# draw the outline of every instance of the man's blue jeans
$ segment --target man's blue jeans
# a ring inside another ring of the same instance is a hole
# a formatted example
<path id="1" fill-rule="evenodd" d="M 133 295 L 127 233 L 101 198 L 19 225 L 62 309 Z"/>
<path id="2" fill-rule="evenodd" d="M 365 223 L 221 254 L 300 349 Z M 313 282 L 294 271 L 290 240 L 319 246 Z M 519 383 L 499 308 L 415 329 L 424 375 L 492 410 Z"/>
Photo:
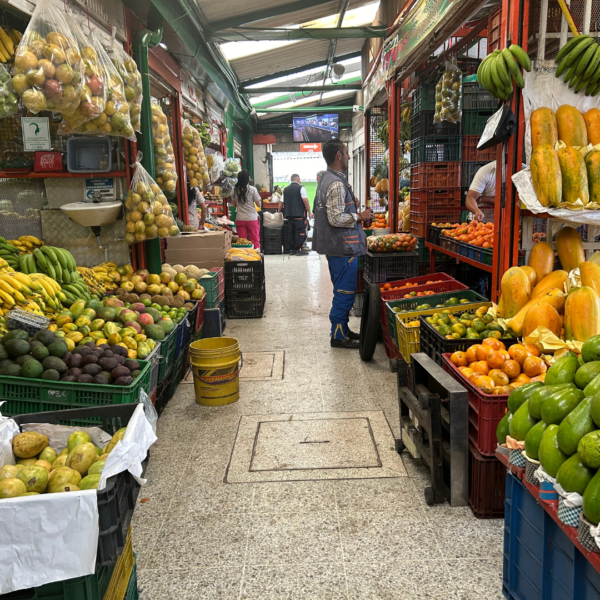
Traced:
<path id="1" fill-rule="evenodd" d="M 343 339 L 347 336 L 349 316 L 349 312 L 353 308 L 357 280 L 359 256 L 343 257 L 335 257 L 329 256 L 327 257 L 331 279 L 333 284 L 333 300 L 331 310 L 329 316 L 331 324 L 331 337 L 335 339 Z"/>

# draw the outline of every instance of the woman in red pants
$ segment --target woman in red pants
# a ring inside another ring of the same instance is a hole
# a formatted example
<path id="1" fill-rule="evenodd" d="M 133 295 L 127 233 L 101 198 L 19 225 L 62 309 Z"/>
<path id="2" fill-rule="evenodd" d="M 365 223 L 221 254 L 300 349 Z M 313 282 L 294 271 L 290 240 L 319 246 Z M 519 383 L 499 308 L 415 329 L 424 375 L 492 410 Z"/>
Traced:
<path id="1" fill-rule="evenodd" d="M 260 204 L 261 200 L 258 190 L 253 186 L 249 184 L 250 174 L 248 170 L 240 170 L 237 176 L 237 182 L 232 193 L 232 202 L 236 209 L 236 230 L 239 237 L 249 239 L 253 244 L 255 249 L 260 249 L 260 227 L 258 214 L 254 203 L 257 202 Z"/>

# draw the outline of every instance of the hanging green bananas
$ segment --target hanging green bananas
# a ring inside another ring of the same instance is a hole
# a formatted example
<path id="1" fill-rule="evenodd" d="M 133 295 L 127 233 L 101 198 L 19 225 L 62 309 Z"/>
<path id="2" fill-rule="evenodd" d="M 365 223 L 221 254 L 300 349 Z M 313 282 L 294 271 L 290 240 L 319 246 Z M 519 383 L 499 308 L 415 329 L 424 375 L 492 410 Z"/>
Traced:
<path id="1" fill-rule="evenodd" d="M 518 88 L 524 88 L 524 80 L 520 70 L 522 68 L 527 71 L 531 71 L 531 61 L 528 55 L 520 46 L 513 44 L 508 48 L 495 50 L 484 59 L 480 65 L 477 72 L 478 83 L 496 97 L 506 102 L 511 96 L 513 92 L 512 79 Z"/>
<path id="2" fill-rule="evenodd" d="M 576 94 L 584 90 L 585 96 L 596 96 L 600 91 L 600 45 L 587 34 L 580 34 L 569 41 L 558 53 L 555 60 L 558 66 L 555 75 L 559 79 L 564 73 L 564 81 Z"/>

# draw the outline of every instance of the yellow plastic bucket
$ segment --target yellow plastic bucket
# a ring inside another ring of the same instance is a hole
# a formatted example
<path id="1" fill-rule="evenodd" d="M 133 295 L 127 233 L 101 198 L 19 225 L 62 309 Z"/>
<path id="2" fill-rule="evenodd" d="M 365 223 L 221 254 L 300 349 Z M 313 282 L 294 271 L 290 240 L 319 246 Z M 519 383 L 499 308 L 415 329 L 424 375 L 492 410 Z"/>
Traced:
<path id="1" fill-rule="evenodd" d="M 198 340 L 190 344 L 189 356 L 194 378 L 194 388 L 197 403 L 204 406 L 220 406 L 232 403 L 239 399 L 239 374 L 242 358 L 237 339 L 220 337 Z"/>

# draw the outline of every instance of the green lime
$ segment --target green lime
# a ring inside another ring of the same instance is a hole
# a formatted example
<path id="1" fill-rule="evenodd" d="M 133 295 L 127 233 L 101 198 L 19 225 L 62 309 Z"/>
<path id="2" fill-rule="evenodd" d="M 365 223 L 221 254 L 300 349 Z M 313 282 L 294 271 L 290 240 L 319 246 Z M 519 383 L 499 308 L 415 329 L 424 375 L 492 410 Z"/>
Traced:
<path id="1" fill-rule="evenodd" d="M 418 309 L 421 310 L 431 309 L 431 305 L 429 304 L 423 304 L 419 306 Z"/>
<path id="2" fill-rule="evenodd" d="M 482 339 L 486 339 L 484 338 L 490 337 L 490 331 L 487 329 L 480 333 L 480 338 Z"/>
<path id="3" fill-rule="evenodd" d="M 440 327 L 439 325 L 438 331 L 442 336 L 448 335 L 451 333 L 451 329 L 449 326 L 445 325 L 441 325 Z"/>
<path id="4" fill-rule="evenodd" d="M 459 302 L 458 298 L 454 297 L 452 298 L 450 298 L 444 302 L 444 305 L 447 306 L 455 306 L 459 304 Z"/>
<path id="5" fill-rule="evenodd" d="M 445 325 L 449 325 L 451 321 L 450 322 L 450 317 L 447 315 L 441 315 L 438 320 L 438 322 L 443 324 Z"/>
<path id="6" fill-rule="evenodd" d="M 493 331 L 503 333 L 504 331 L 503 327 L 497 323 L 489 323 L 487 327 L 490 331 Z"/>

